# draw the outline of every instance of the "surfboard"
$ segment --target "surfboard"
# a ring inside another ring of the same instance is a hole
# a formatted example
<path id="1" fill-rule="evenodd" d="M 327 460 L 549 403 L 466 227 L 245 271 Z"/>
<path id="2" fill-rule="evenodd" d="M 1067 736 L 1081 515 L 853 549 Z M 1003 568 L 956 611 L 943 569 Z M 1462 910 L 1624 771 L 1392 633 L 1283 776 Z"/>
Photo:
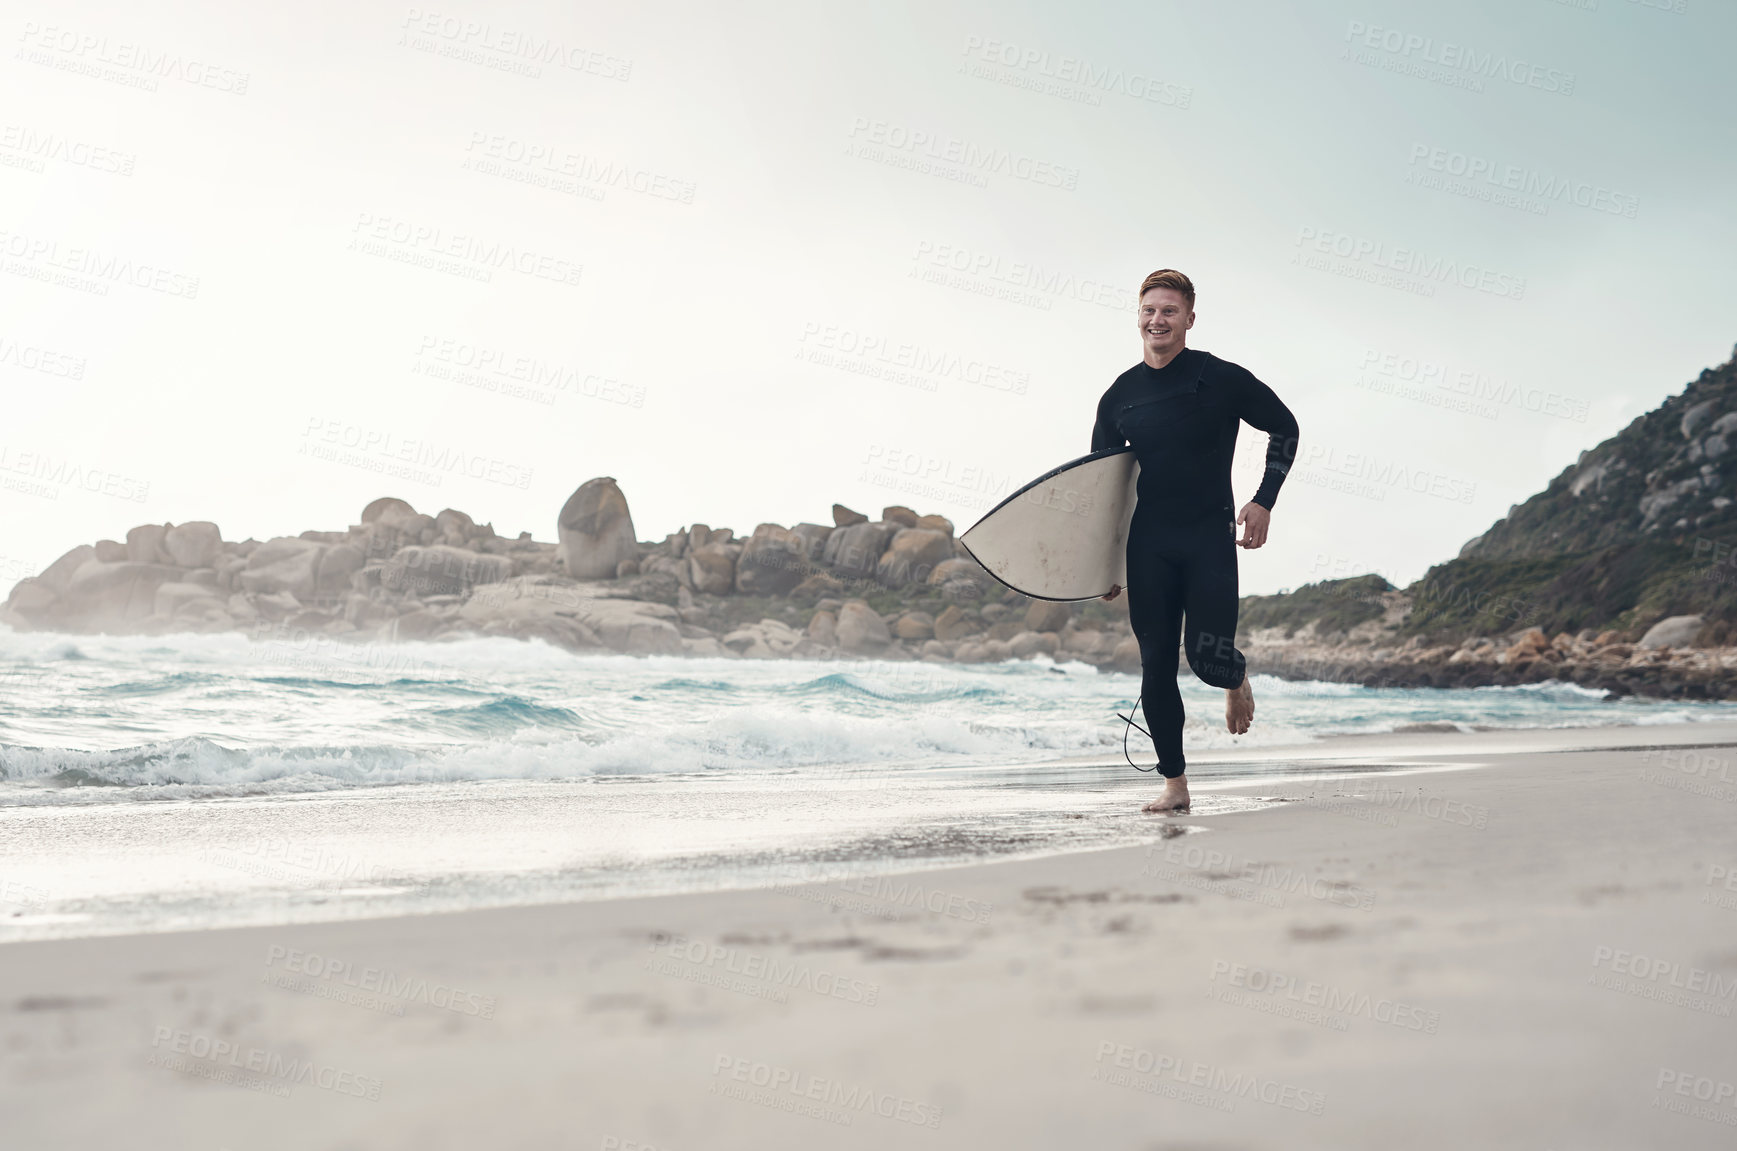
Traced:
<path id="1" fill-rule="evenodd" d="M 1131 446 L 1093 453 L 1060 465 L 1012 493 L 959 538 L 966 549 L 995 579 L 1031 598 L 1060 601 L 1091 600 L 1106 594 L 1112 585 L 1126 586 L 1126 541 L 1136 499 L 1135 488 L 1139 469 Z"/>

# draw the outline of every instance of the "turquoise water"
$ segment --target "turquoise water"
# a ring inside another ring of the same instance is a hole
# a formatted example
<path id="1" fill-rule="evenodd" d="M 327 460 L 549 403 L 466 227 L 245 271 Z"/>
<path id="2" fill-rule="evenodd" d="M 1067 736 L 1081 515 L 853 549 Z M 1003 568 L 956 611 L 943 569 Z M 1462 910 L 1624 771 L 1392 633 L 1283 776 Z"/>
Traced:
<path id="1" fill-rule="evenodd" d="M 814 775 L 877 768 L 901 772 L 1028 763 L 1087 755 L 1120 760 L 1124 724 L 1114 716 L 1133 702 L 1138 678 L 1043 660 L 992 665 L 588 657 L 506 638 L 395 645 L 254 643 L 244 636 L 103 637 L 0 632 L 0 806 L 319 792 L 377 786 L 489 780 L 548 780 L 780 772 Z M 1289 745 L 1335 734 L 1391 731 L 1409 724 L 1449 721 L 1465 729 L 1664 724 L 1737 717 L 1737 704 L 1607 700 L 1599 693 L 1564 684 L 1462 690 L 1392 689 L 1257 678 L 1258 721 L 1251 735 L 1233 739 L 1222 727 L 1222 693 L 1184 676 L 1189 751 Z M 1150 766 L 1151 751 L 1136 731 L 1130 744 L 1137 762 Z"/>

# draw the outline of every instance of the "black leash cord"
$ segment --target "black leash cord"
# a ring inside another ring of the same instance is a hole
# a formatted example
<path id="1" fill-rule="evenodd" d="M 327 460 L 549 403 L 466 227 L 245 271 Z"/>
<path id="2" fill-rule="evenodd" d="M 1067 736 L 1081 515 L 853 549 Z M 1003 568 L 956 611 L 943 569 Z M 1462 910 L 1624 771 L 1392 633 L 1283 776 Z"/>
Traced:
<path id="1" fill-rule="evenodd" d="M 1159 765 L 1155 764 L 1150 768 L 1143 768 L 1133 762 L 1127 748 L 1127 742 L 1130 729 L 1137 728 L 1150 739 L 1151 735 L 1147 730 L 1132 719 L 1132 713 L 1138 710 L 1141 702 L 1141 696 L 1137 698 L 1128 715 L 1117 714 L 1118 718 L 1123 718 L 1127 724 L 1125 728 L 1123 746 L 1125 759 L 1138 771 L 1157 771 Z"/>

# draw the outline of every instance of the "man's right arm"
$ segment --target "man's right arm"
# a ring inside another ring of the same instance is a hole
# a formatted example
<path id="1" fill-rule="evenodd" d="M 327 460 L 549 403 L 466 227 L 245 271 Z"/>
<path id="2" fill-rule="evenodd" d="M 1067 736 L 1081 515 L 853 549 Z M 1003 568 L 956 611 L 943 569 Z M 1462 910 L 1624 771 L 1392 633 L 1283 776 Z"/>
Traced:
<path id="1" fill-rule="evenodd" d="M 1098 406 L 1091 442 L 1092 453 L 1124 446 L 1127 441 L 1118 429 L 1111 414 L 1110 392 L 1106 392 Z"/>

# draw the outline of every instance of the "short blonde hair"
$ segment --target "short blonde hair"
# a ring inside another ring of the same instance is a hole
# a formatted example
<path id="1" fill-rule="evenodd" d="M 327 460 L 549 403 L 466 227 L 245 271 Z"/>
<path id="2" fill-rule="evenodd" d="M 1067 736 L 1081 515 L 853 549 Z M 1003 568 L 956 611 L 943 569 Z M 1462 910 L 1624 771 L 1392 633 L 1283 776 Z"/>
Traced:
<path id="1" fill-rule="evenodd" d="M 1191 312 L 1195 302 L 1195 288 L 1188 276 L 1178 270 L 1165 268 L 1152 272 L 1143 280 L 1138 297 L 1143 298 L 1147 291 L 1157 288 L 1162 288 L 1176 290 L 1184 296 Z"/>

